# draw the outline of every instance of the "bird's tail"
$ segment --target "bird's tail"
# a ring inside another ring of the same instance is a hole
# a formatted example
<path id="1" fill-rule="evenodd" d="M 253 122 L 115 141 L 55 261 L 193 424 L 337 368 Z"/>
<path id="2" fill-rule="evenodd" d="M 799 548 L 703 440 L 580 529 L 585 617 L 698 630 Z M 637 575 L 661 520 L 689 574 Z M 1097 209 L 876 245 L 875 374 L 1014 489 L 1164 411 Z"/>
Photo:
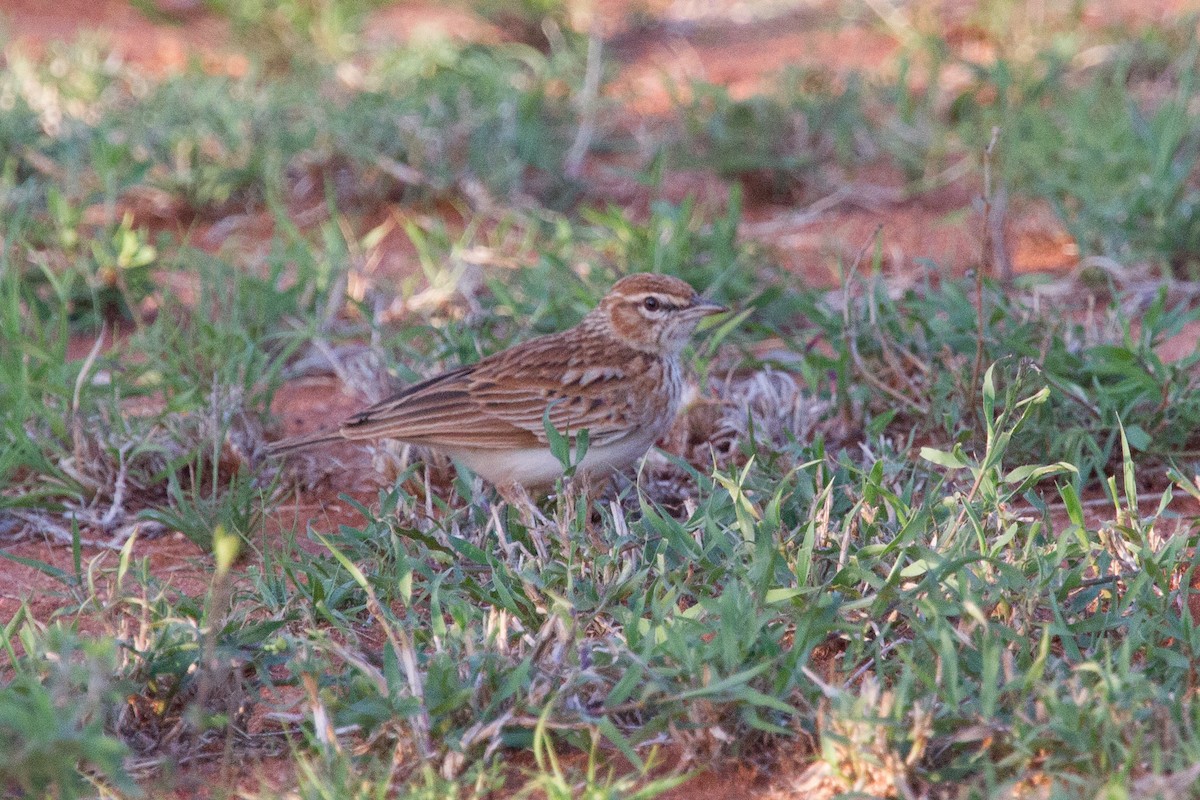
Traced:
<path id="1" fill-rule="evenodd" d="M 286 438 L 269 443 L 266 448 L 266 454 L 271 457 L 278 457 L 297 450 L 320 444 L 341 441 L 345 438 L 337 431 L 320 431 L 315 433 Z"/>

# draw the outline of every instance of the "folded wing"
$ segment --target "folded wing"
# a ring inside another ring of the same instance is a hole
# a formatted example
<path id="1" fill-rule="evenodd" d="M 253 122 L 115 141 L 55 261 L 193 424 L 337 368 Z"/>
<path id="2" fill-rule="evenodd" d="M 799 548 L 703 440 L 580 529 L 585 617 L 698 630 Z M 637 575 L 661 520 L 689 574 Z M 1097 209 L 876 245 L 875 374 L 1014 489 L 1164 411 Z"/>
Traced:
<path id="1" fill-rule="evenodd" d="M 570 435 L 587 428 L 593 446 L 615 442 L 633 433 L 643 415 L 635 406 L 623 368 L 618 366 L 582 368 L 572 362 L 595 364 L 594 354 L 583 353 L 554 358 L 549 355 L 563 352 L 551 341 L 535 340 L 500 355 L 417 384 L 353 416 L 342 425 L 341 434 L 352 439 L 387 438 L 441 447 L 505 450 L 545 446 L 548 442 L 543 419 L 548 407 L 553 428 Z"/>

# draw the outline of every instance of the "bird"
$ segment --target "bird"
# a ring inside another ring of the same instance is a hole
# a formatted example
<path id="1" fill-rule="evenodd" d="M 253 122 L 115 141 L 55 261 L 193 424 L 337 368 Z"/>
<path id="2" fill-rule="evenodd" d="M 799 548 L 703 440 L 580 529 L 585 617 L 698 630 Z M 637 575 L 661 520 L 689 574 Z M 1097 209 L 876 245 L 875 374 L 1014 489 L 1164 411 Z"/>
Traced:
<path id="1" fill-rule="evenodd" d="M 580 432 L 586 430 L 588 446 L 574 473 L 592 480 L 634 464 L 670 429 L 680 405 L 684 384 L 680 355 L 702 318 L 728 311 L 726 307 L 706 299 L 684 280 L 663 274 L 638 273 L 619 278 L 595 308 L 574 327 L 520 343 L 468 365 L 452 369 L 411 386 L 345 419 L 336 430 L 279 440 L 267 448 L 274 457 L 304 447 L 341 440 L 393 439 L 445 453 L 500 490 L 545 490 L 565 474 L 564 465 L 552 451 L 545 420 L 568 439 L 573 459 Z"/>

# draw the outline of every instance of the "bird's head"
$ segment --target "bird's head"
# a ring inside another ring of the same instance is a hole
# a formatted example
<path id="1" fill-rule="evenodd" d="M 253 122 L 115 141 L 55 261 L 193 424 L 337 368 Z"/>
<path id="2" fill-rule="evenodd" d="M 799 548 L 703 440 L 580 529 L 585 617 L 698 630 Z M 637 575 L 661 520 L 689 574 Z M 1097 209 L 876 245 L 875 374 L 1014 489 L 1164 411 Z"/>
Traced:
<path id="1" fill-rule="evenodd" d="M 608 324 L 612 334 L 633 348 L 662 355 L 673 355 L 681 351 L 703 317 L 727 311 L 725 307 L 702 298 L 687 282 L 671 276 L 645 273 L 639 273 L 624 277 L 616 282 L 601 302 L 595 313 Z"/>

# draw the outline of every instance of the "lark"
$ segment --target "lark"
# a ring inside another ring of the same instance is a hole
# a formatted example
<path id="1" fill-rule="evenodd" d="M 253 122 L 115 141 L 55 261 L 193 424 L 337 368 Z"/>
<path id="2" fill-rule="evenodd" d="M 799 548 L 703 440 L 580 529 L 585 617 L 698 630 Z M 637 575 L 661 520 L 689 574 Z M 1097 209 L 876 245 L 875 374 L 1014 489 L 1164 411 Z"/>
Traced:
<path id="1" fill-rule="evenodd" d="M 579 432 L 587 431 L 588 446 L 576 472 L 591 479 L 634 465 L 671 426 L 679 407 L 683 385 L 680 354 L 702 318 L 728 310 L 701 297 L 687 282 L 666 275 L 632 274 L 617 281 L 596 308 L 570 329 L 521 343 L 471 364 L 436 376 L 412 386 L 346 419 L 336 431 L 278 441 L 269 450 L 276 454 L 329 441 L 393 439 L 446 453 L 500 489 L 544 489 L 563 475 L 564 466 L 551 451 L 545 420 L 547 415 L 553 428 L 567 436 L 573 453 Z"/>

